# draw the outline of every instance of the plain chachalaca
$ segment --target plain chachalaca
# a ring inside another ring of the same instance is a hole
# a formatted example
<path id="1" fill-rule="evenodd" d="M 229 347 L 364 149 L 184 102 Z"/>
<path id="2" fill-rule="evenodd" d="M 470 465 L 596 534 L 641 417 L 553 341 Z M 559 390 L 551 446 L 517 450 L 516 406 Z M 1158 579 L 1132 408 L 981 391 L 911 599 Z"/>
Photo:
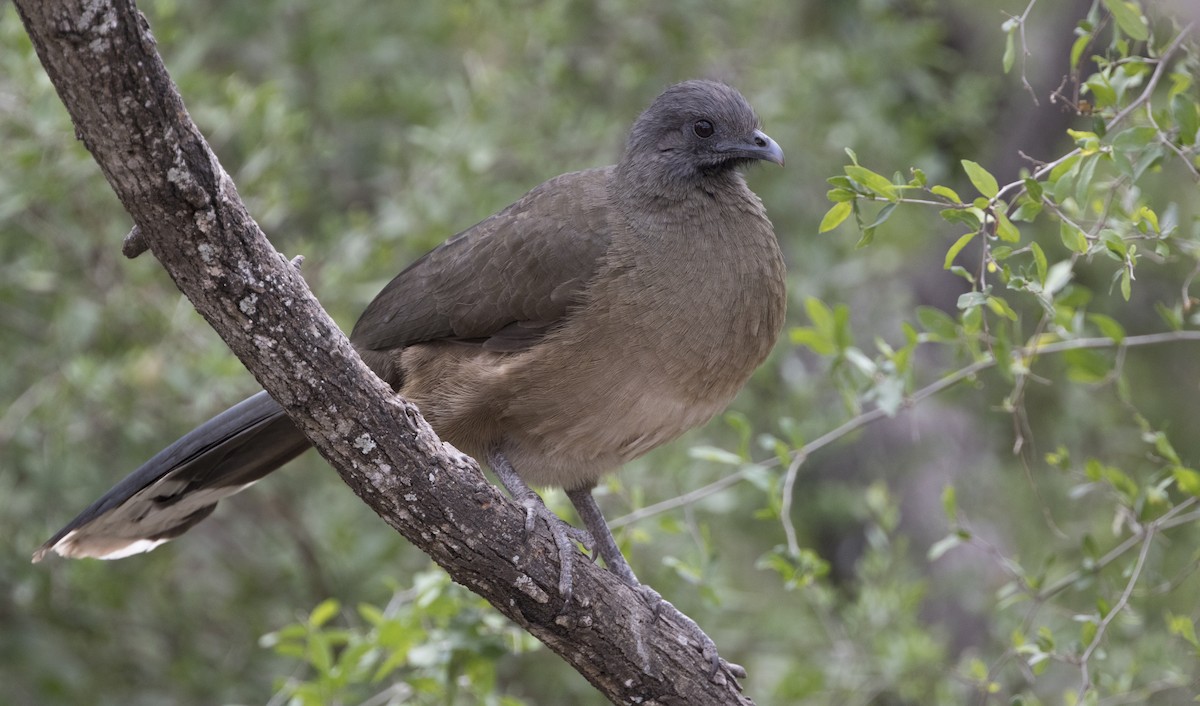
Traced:
<path id="1" fill-rule="evenodd" d="M 567 174 L 547 181 L 504 210 L 452 238 L 405 269 L 369 304 L 350 337 L 367 365 L 418 408 L 441 438 L 490 465 L 511 494 L 526 506 L 528 528 L 540 515 L 551 525 L 562 557 L 560 588 L 569 596 L 571 537 L 596 550 L 613 573 L 635 587 L 639 583 L 618 549 L 590 492 L 602 475 L 707 421 L 730 401 L 773 347 L 784 320 L 784 261 L 760 200 L 746 185 L 739 169 L 759 159 L 784 164 L 782 149 L 762 131 L 751 107 L 734 88 L 708 81 L 689 81 L 667 88 L 636 121 L 618 165 Z M 310 443 L 264 391 L 211 419 L 147 461 L 45 543 L 33 556 L 36 562 L 52 551 L 67 557 L 117 558 L 148 550 L 179 535 L 211 513 L 220 498 L 239 491 L 307 449 Z M 581 533 L 547 511 L 528 485 L 563 487 L 588 529 Z"/>

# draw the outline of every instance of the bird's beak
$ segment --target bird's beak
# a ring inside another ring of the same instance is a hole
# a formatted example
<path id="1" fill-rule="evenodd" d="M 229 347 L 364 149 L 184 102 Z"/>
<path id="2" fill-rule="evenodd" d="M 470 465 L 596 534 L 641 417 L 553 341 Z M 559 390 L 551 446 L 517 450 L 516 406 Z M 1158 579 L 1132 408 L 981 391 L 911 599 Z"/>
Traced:
<path id="1" fill-rule="evenodd" d="M 750 144 L 744 148 L 750 157 L 772 162 L 783 167 L 785 159 L 783 151 L 775 141 L 760 130 L 755 130 L 751 137 Z"/>
<path id="2" fill-rule="evenodd" d="M 784 166 L 784 155 L 782 150 L 774 140 L 760 130 L 755 130 L 747 140 L 731 140 L 717 149 L 727 158 L 750 160 L 763 160 L 772 162 Z"/>

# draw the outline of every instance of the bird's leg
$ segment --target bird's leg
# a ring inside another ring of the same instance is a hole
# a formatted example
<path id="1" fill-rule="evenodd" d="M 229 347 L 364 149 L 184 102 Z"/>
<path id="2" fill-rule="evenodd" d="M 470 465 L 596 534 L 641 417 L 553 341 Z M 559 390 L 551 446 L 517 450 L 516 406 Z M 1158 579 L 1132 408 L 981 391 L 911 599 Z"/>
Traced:
<path id="1" fill-rule="evenodd" d="M 633 588 L 642 586 L 621 552 L 593 495 L 590 487 L 565 491 L 575 508 L 577 513 L 593 539 L 596 551 L 604 561 L 609 571 Z"/>
<path id="2" fill-rule="evenodd" d="M 488 463 L 512 498 L 521 504 L 526 511 L 525 530 L 527 535 L 533 531 L 536 519 L 540 514 L 545 520 L 553 537 L 558 551 L 560 563 L 559 590 L 565 605 L 569 604 L 572 591 L 572 568 L 577 552 L 571 540 L 581 543 L 589 552 L 593 551 L 593 538 L 586 532 L 567 523 L 548 509 L 539 495 L 528 486 L 499 449 L 494 447 L 488 454 Z"/>
<path id="3" fill-rule="evenodd" d="M 690 633 L 690 637 L 698 644 L 704 656 L 709 658 L 711 668 L 709 677 L 715 681 L 722 664 L 734 678 L 746 678 L 746 671 L 739 665 L 727 662 L 720 657 L 714 642 L 693 620 L 677 609 L 650 586 L 640 583 L 621 552 L 589 487 L 565 491 L 594 541 L 596 550 L 604 560 L 609 571 L 643 595 L 657 619 L 664 608 L 672 609 Z"/>

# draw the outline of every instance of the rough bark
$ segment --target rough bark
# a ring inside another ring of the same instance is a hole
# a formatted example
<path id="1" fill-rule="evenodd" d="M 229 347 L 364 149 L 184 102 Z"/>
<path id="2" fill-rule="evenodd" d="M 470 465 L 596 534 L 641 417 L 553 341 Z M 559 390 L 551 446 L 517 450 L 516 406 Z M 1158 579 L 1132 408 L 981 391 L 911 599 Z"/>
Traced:
<path id="1" fill-rule="evenodd" d="M 725 670 L 710 680 L 710 661 L 687 638 L 686 617 L 668 607 L 655 617 L 638 594 L 589 561 L 575 562 L 573 603 L 565 607 L 557 591 L 558 561 L 553 539 L 543 525 L 526 538 L 523 511 L 485 480 L 474 462 L 438 440 L 413 405 L 397 397 L 365 367 L 349 343 L 309 291 L 296 268 L 271 246 L 244 206 L 232 182 L 190 118 L 156 50 L 147 21 L 129 0 L 16 0 L 18 10 L 42 63 L 74 121 L 77 132 L 136 225 L 125 250 L 131 256 L 148 247 L 198 310 L 267 391 L 271 393 L 357 495 L 395 529 L 439 563 L 455 578 L 546 644 L 616 704 L 749 704 Z"/>

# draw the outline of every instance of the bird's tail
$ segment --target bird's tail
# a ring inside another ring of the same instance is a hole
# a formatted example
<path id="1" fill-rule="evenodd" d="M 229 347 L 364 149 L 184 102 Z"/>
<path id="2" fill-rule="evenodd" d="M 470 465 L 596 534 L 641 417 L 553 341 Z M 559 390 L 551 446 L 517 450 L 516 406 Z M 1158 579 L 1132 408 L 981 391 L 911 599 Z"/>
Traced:
<path id="1" fill-rule="evenodd" d="M 184 532 L 209 515 L 221 498 L 236 493 L 273 471 L 308 448 L 310 443 L 267 392 L 261 392 L 230 408 L 180 438 L 121 481 L 47 541 L 32 556 L 36 563 L 52 551 L 69 558 L 89 557 L 115 559 L 150 550 Z"/>

